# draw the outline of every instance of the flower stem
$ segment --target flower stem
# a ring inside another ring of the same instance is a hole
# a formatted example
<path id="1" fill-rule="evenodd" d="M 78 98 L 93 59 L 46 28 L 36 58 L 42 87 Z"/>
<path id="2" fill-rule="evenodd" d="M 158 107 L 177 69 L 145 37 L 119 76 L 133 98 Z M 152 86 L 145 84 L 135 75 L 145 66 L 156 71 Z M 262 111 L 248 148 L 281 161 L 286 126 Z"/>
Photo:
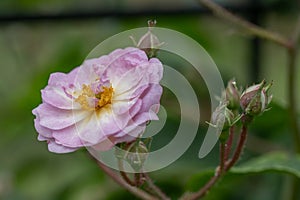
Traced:
<path id="1" fill-rule="evenodd" d="M 203 197 L 208 193 L 212 186 L 214 186 L 214 185 L 218 180 L 221 176 L 221 175 L 222 174 L 218 173 L 214 175 L 198 192 L 187 195 L 186 195 L 182 198 L 180 199 L 183 200 L 194 200 L 199 199 Z"/>
<path id="2" fill-rule="evenodd" d="M 234 153 L 232 159 L 229 160 L 225 162 L 224 156 L 225 157 L 226 156 L 225 151 L 225 147 L 224 143 L 221 143 L 220 148 L 220 164 L 216 169 L 215 175 L 197 192 L 190 194 L 184 194 L 181 200 L 194 200 L 199 199 L 205 196 L 209 191 L 222 176 L 237 162 L 240 156 L 244 146 L 246 140 L 247 132 L 247 127 L 243 125 L 240 135 L 239 141 Z M 231 138 L 227 139 L 230 140 L 230 139 Z"/>
<path id="3" fill-rule="evenodd" d="M 126 182 L 119 176 L 115 173 L 108 167 L 102 163 L 97 161 L 98 166 L 109 176 L 116 182 L 121 186 L 128 190 L 129 191 L 136 196 L 144 200 L 157 200 L 159 199 L 146 192 L 136 187 L 134 187 L 130 185 Z"/>
<path id="4" fill-rule="evenodd" d="M 231 126 L 229 130 L 229 137 L 225 145 L 225 151 L 224 160 L 227 160 L 229 157 L 232 146 L 234 134 L 234 128 L 236 127 L 232 126 Z"/>
<path id="5" fill-rule="evenodd" d="M 236 149 L 233 155 L 232 159 L 229 160 L 226 164 L 225 171 L 228 171 L 238 160 L 239 159 L 243 149 L 244 145 L 246 141 L 247 135 L 247 128 L 244 124 L 242 127 L 242 129 L 240 135 L 239 141 L 237 145 Z"/>
<path id="6" fill-rule="evenodd" d="M 123 163 L 121 159 L 118 159 L 118 165 L 120 174 L 124 180 L 125 181 L 130 185 L 133 186 L 137 186 L 137 184 L 130 179 L 127 175 L 128 174 L 124 172 Z"/>
<path id="7" fill-rule="evenodd" d="M 154 184 L 154 183 L 147 173 L 143 173 L 143 175 L 145 178 L 148 185 L 151 190 L 152 191 L 159 197 L 161 198 L 159 199 L 166 200 L 170 200 L 169 196 L 168 198 L 167 195 L 163 192 L 162 192 L 160 188 Z"/>
<path id="8" fill-rule="evenodd" d="M 225 142 L 221 142 L 220 145 L 220 167 L 219 171 L 220 169 L 220 174 L 222 174 L 225 168 L 225 160 L 226 162 L 225 158 L 225 154 L 226 144 Z"/>
<path id="9" fill-rule="evenodd" d="M 199 0 L 200 3 L 204 6 L 213 11 L 215 15 L 232 23 L 246 30 L 249 34 L 257 36 L 264 39 L 267 39 L 276 43 L 284 47 L 289 48 L 291 47 L 289 40 L 288 40 L 280 34 L 269 31 L 262 28 L 243 19 L 233 14 L 220 6 L 212 1 L 208 0 Z"/>

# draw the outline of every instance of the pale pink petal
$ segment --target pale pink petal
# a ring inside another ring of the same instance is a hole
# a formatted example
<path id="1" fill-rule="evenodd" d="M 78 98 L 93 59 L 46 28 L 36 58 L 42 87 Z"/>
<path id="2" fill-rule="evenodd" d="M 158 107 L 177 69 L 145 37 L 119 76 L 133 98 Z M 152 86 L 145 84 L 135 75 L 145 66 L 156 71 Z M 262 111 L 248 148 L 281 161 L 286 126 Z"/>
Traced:
<path id="1" fill-rule="evenodd" d="M 92 148 L 96 150 L 97 151 L 106 151 L 112 148 L 115 144 L 115 141 L 114 143 L 113 139 L 106 138 L 106 139 L 97 144 L 92 146 Z"/>
<path id="2" fill-rule="evenodd" d="M 39 121 L 36 117 L 36 119 L 34 119 L 34 125 L 37 132 L 41 135 L 45 137 L 50 138 L 52 137 L 52 133 L 51 129 L 49 129 L 45 127 L 41 126 Z"/>
<path id="3" fill-rule="evenodd" d="M 91 115 L 80 122 L 76 124 L 76 129 L 81 140 L 90 144 L 96 144 L 104 140 L 105 139 L 107 134 L 104 132 L 101 126 L 96 114 L 93 114 Z"/>
<path id="4" fill-rule="evenodd" d="M 72 148 L 66 147 L 62 145 L 56 143 L 55 141 L 51 140 L 49 141 L 48 142 L 48 149 L 50 152 L 59 153 L 68 153 L 76 151 L 79 148 Z"/>
<path id="5" fill-rule="evenodd" d="M 52 133 L 51 129 L 49 129 L 40 125 L 40 118 L 37 112 L 37 108 L 36 108 L 31 112 L 37 117 L 34 120 L 34 125 L 37 132 L 41 135 L 45 137 L 50 138 L 52 137 Z"/>
<path id="6" fill-rule="evenodd" d="M 57 130 L 65 128 L 72 125 L 77 122 L 83 119 L 90 113 L 84 110 L 64 110 L 56 108 L 48 104 L 44 103 L 37 108 L 37 112 L 40 118 L 40 125 L 43 125 L 42 126 L 53 130 Z"/>
<path id="7" fill-rule="evenodd" d="M 139 99 L 137 98 L 130 100 L 117 101 L 113 101 L 112 104 L 112 110 L 115 115 L 119 115 L 124 114 L 124 113 L 129 111 L 132 107 L 133 106 L 134 106 Z"/>
<path id="8" fill-rule="evenodd" d="M 75 69 L 71 71 L 71 72 L 67 74 L 59 72 L 51 74 L 49 79 L 48 82 L 49 85 L 58 86 L 56 85 L 65 86 L 71 84 L 73 84 L 77 75 L 78 71 L 79 68 L 75 68 Z"/>
<path id="9" fill-rule="evenodd" d="M 120 76 L 120 77 L 129 70 L 139 65 L 144 62 L 148 62 L 148 59 L 146 53 L 136 48 L 129 47 L 125 49 L 118 49 L 109 54 L 111 61 L 108 68 L 107 67 L 108 76 L 112 78 L 113 75 Z"/>
<path id="10" fill-rule="evenodd" d="M 47 141 L 52 138 L 45 137 L 40 134 L 39 134 L 37 139 L 40 141 Z"/>
<path id="11" fill-rule="evenodd" d="M 149 64 L 147 68 L 148 70 L 148 74 L 150 75 L 150 79 L 149 82 L 152 83 L 157 83 L 155 84 L 160 83 L 158 82 L 162 79 L 163 73 L 163 67 L 161 62 L 156 58 L 151 58 L 149 62 Z"/>
<path id="12" fill-rule="evenodd" d="M 120 142 L 121 138 L 123 138 L 128 135 L 129 137 L 130 135 L 130 138 L 139 136 L 141 134 L 145 131 L 146 124 L 144 123 L 139 124 L 135 123 L 130 123 L 130 125 L 129 125 L 125 128 L 119 132 L 115 134 L 114 135 L 114 139 L 115 137 L 116 141 Z M 130 140 L 132 140 L 131 138 Z"/>
<path id="13" fill-rule="evenodd" d="M 160 85 L 156 84 L 152 84 L 148 89 L 144 91 L 140 98 L 142 98 L 143 102 L 142 105 L 141 112 L 145 112 L 149 111 L 150 108 L 154 105 L 159 104 L 161 95 L 162 95 L 162 87 Z"/>
<path id="14" fill-rule="evenodd" d="M 79 109 L 81 108 L 80 104 L 74 101 L 71 96 L 67 96 L 71 94 L 67 94 L 65 89 L 63 87 L 59 86 L 47 86 L 46 88 L 41 91 L 42 92 L 42 96 L 43 102 L 45 102 L 55 107 L 62 109 Z"/>
<path id="15" fill-rule="evenodd" d="M 70 147 L 81 147 L 87 145 L 87 143 L 84 143 L 81 139 L 79 135 L 78 131 L 75 124 L 66 128 L 59 130 L 54 130 L 53 133 L 53 137 L 55 140 L 56 141 L 65 146 Z"/>

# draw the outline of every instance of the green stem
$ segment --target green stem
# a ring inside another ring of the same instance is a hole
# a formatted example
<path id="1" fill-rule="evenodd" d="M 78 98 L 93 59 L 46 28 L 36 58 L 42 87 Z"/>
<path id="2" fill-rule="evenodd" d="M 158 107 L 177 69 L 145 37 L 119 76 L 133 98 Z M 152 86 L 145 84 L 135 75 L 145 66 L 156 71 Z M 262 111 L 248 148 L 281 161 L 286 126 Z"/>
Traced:
<path id="1" fill-rule="evenodd" d="M 220 164 L 217 168 L 214 176 L 198 191 L 194 193 L 190 194 L 184 194 L 181 200 L 194 200 L 199 199 L 205 196 L 209 191 L 222 176 L 237 162 L 240 157 L 242 151 L 245 144 L 247 133 L 247 127 L 244 125 L 240 134 L 240 136 L 239 141 L 232 158 L 226 162 L 225 162 L 224 158 L 225 154 L 224 153 L 225 147 L 226 146 L 221 143 L 220 154 Z M 224 167 L 223 171 L 222 169 L 222 164 Z"/>
<path id="2" fill-rule="evenodd" d="M 163 200 L 170 200 L 169 196 L 168 198 L 167 195 L 163 192 L 162 192 L 160 188 L 154 184 L 154 183 L 147 173 L 144 173 L 143 175 L 145 178 L 148 185 L 152 192 L 153 192 L 159 197 Z"/>
<path id="3" fill-rule="evenodd" d="M 220 145 L 220 167 L 219 171 L 220 169 L 220 173 L 221 175 L 224 171 L 225 167 L 225 160 L 226 162 L 225 158 L 225 154 L 226 144 L 225 142 L 221 142 Z"/>
<path id="4" fill-rule="evenodd" d="M 133 186 L 137 186 L 137 184 L 130 179 L 127 174 L 127 173 L 124 172 L 123 163 L 124 162 L 120 159 L 118 159 L 118 166 L 120 174 L 124 180 L 125 181 L 130 185 Z"/>
<path id="5" fill-rule="evenodd" d="M 98 166 L 109 176 L 117 183 L 121 186 L 126 189 L 133 194 L 138 197 L 144 200 L 157 200 L 159 199 L 142 190 L 136 187 L 134 187 L 125 182 L 124 180 L 115 173 L 108 167 L 102 163 L 97 161 Z"/>
<path id="6" fill-rule="evenodd" d="M 226 164 L 225 171 L 228 171 L 238 160 L 239 159 L 246 141 L 247 135 L 247 128 L 244 124 L 242 127 L 242 129 L 240 135 L 239 141 L 237 145 L 236 149 L 231 160 L 229 160 Z"/>
<path id="7" fill-rule="evenodd" d="M 234 132 L 235 126 L 231 126 L 229 130 L 229 137 L 225 145 L 225 151 L 224 160 L 227 160 L 229 157 L 232 146 L 234 136 Z"/>

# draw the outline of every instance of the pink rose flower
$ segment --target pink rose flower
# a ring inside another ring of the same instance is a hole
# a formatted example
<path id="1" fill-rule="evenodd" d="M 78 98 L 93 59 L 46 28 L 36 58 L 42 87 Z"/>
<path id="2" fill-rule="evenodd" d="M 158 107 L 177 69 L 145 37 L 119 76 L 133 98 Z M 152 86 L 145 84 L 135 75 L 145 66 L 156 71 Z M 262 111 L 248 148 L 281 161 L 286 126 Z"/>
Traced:
<path id="1" fill-rule="evenodd" d="M 159 83 L 162 77 L 163 69 L 161 62 L 157 58 L 148 59 L 144 51 L 130 47 L 125 49 L 119 49 L 115 50 L 109 54 L 94 59 L 86 60 L 81 66 L 76 68 L 67 74 L 63 73 L 55 73 L 51 74 L 47 86 L 41 91 L 43 102 L 36 108 L 32 111 L 35 116 L 34 124 L 38 134 L 38 140 L 48 142 L 48 149 L 53 152 L 60 153 L 65 153 L 74 151 L 83 146 L 91 146 L 101 151 L 108 150 L 118 143 L 132 141 L 144 131 L 146 124 L 149 120 L 158 120 L 157 113 L 159 108 L 162 89 Z"/>

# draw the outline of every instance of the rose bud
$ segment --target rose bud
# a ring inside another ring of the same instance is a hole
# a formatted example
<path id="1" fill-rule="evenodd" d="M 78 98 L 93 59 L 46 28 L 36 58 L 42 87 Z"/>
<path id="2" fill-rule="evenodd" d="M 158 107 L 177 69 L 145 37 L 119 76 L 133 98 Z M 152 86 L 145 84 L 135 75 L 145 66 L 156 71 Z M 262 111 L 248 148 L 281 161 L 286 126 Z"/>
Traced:
<path id="1" fill-rule="evenodd" d="M 237 87 L 234 79 L 231 79 L 228 83 L 225 92 L 225 98 L 227 102 L 227 107 L 230 109 L 234 110 L 239 108 L 240 96 L 240 92 Z"/>
<path id="2" fill-rule="evenodd" d="M 240 103 L 241 107 L 245 113 L 251 116 L 255 116 L 260 114 L 264 112 L 269 104 L 272 98 L 272 95 L 268 95 L 268 91 L 272 84 L 273 83 L 271 83 L 267 85 L 265 81 L 263 81 L 259 84 L 257 84 L 250 87 L 245 90 L 242 94 L 240 99 Z"/>
<path id="3" fill-rule="evenodd" d="M 226 107 L 226 103 L 223 101 L 222 100 L 219 106 L 218 106 L 212 114 L 212 116 L 211 123 L 208 124 L 218 129 L 218 133 L 221 133 L 221 135 L 220 139 L 222 140 L 224 139 L 225 141 L 228 135 L 228 133 L 227 135 L 229 129 L 235 122 L 236 117 L 235 116 L 233 112 Z"/>
<path id="4" fill-rule="evenodd" d="M 137 172 L 138 172 L 142 169 L 143 165 L 146 160 L 148 156 L 149 151 L 152 139 L 153 138 L 148 138 L 143 141 L 139 139 L 131 143 L 123 143 L 118 146 L 120 147 L 116 149 L 115 154 L 117 158 L 125 161 Z"/>
<path id="5" fill-rule="evenodd" d="M 148 23 L 148 29 L 147 33 L 143 35 L 137 43 L 133 37 L 131 37 L 131 38 L 133 42 L 136 47 L 142 50 L 146 53 L 149 58 L 155 57 L 159 49 L 164 43 L 159 41 L 158 37 L 152 33 L 152 28 L 156 25 L 156 21 L 154 20 L 149 20 Z"/>

